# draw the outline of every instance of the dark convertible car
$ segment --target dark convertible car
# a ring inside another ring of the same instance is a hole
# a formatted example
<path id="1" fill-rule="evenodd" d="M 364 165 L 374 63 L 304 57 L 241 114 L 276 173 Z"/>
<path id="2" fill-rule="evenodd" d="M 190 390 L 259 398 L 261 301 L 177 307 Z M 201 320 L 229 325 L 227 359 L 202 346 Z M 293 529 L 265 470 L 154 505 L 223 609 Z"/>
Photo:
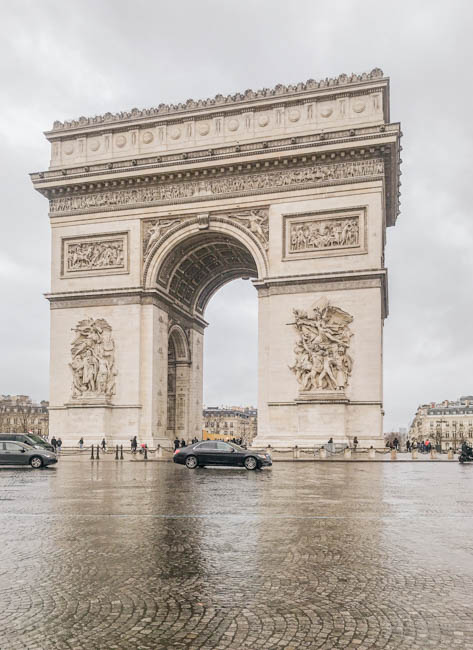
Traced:
<path id="1" fill-rule="evenodd" d="M 200 441 L 185 447 L 176 449 L 174 453 L 173 460 L 175 463 L 184 464 L 190 469 L 194 469 L 199 466 L 208 466 L 212 465 L 245 467 L 248 470 L 260 469 L 264 466 L 268 466 L 272 465 L 271 455 L 264 453 L 258 453 L 254 451 L 245 449 L 233 443 L 218 441 Z"/>

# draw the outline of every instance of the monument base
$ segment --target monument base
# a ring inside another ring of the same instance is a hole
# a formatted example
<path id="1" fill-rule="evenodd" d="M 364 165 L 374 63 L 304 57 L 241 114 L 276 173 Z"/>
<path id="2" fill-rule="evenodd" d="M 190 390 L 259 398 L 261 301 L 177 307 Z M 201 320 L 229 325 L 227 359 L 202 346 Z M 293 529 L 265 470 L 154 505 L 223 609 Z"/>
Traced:
<path id="1" fill-rule="evenodd" d="M 335 444 L 353 446 L 353 440 L 357 436 L 359 448 L 384 448 L 384 440 L 382 429 L 382 412 L 380 403 L 352 403 L 343 393 L 330 394 L 325 391 L 323 397 L 319 394 L 309 393 L 292 402 L 286 403 L 268 403 L 268 429 L 260 429 L 252 444 L 253 447 L 291 448 L 295 446 L 302 447 L 319 447 L 326 444 L 331 439 Z"/>

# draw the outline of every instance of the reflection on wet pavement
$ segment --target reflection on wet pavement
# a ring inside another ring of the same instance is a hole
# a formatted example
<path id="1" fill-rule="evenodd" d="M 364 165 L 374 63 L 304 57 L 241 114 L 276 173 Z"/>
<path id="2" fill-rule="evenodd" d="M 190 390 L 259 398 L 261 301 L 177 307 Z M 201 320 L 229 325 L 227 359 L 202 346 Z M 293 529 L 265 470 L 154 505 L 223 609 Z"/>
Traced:
<path id="1" fill-rule="evenodd" d="M 473 468 L 452 464 L 279 463 L 261 472 L 219 468 L 190 471 L 172 464 L 104 460 L 63 459 L 55 469 L 0 469 L 0 649 L 209 648 L 285 648 L 404 648 L 473 648 L 472 594 L 473 590 L 472 542 Z"/>

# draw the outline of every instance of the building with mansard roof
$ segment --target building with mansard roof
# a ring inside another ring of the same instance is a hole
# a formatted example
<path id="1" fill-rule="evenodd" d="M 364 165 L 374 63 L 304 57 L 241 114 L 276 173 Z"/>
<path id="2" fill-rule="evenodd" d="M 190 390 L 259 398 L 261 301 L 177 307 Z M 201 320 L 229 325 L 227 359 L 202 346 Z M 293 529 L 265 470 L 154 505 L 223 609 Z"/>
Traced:
<path id="1" fill-rule="evenodd" d="M 445 400 L 439 403 L 433 402 L 419 406 L 409 430 L 409 437 L 419 442 L 428 439 L 435 445 L 440 445 L 443 450 L 451 448 L 456 449 L 466 440 L 473 445 L 473 395 L 461 396 L 457 401 Z"/>

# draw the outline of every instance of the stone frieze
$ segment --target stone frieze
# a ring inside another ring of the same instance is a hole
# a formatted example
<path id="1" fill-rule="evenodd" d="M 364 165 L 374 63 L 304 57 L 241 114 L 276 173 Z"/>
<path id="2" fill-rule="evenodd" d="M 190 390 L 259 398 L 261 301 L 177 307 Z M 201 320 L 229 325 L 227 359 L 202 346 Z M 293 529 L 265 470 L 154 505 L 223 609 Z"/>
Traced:
<path id="1" fill-rule="evenodd" d="M 135 188 L 112 190 L 94 193 L 53 198 L 50 202 L 50 210 L 52 214 L 72 213 L 99 210 L 110 210 L 123 209 L 144 204 L 172 203 L 186 200 L 190 201 L 203 198 L 219 197 L 226 194 L 235 195 L 256 192 L 260 193 L 289 190 L 299 186 L 314 186 L 379 176 L 384 173 L 384 163 L 382 159 L 374 159 L 357 160 L 327 164 L 318 164 L 290 169 L 247 174 L 237 174 L 225 177 L 206 180 L 173 182 Z"/>

